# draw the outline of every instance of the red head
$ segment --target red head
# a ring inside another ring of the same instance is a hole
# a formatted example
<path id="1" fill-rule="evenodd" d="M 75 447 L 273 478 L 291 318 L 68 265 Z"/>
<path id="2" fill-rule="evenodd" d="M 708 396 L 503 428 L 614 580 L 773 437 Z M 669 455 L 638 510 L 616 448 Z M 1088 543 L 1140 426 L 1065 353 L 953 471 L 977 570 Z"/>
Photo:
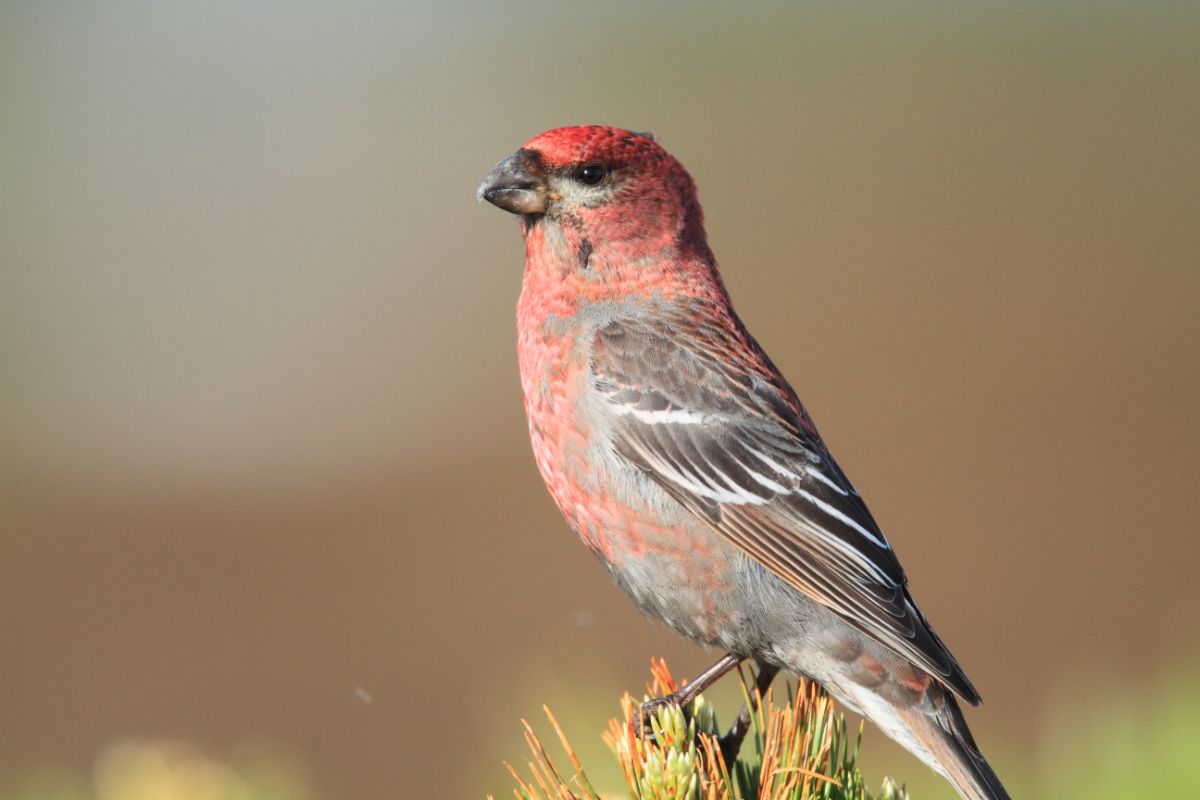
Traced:
<path id="1" fill-rule="evenodd" d="M 694 183 L 682 165 L 656 142 L 652 135 L 605 126 L 582 126 L 553 129 L 533 138 L 516 153 L 498 164 L 485 178 L 477 195 L 501 208 L 523 216 L 526 236 L 544 224 L 559 226 L 571 245 L 586 241 L 589 249 L 620 249 L 627 258 L 696 257 L 709 260 Z"/>

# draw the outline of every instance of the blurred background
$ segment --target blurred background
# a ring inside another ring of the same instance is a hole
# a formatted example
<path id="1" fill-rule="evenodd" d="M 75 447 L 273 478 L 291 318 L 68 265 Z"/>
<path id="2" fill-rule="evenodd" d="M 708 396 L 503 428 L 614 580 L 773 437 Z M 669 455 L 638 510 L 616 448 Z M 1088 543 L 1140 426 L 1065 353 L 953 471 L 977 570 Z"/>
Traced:
<path id="1" fill-rule="evenodd" d="M 523 264 L 516 221 L 473 197 L 490 165 L 547 127 L 597 122 L 653 131 L 698 180 L 712 244 L 743 318 L 792 381 L 899 552 L 923 607 L 986 697 L 970 724 L 1015 795 L 1098 797 L 1129 780 L 1165 775 L 1163 797 L 1199 781 L 1200 549 L 1194 514 L 1200 440 L 1200 5 L 1179 3 L 838 4 L 520 3 L 3 3 L 0 14 L 0 798 L 276 798 L 474 797 L 510 791 L 500 760 L 524 757 L 519 722 L 550 702 L 603 787 L 618 784 L 598 737 L 622 690 L 642 687 L 651 654 L 689 675 L 714 657 L 642 619 L 563 524 L 541 485 L 527 443 L 514 354 L 514 310 Z M 925 799 L 953 796 L 919 764 L 868 730 L 863 760 L 869 773 L 906 779 Z M 738 689 L 728 680 L 716 700 L 732 707 Z"/>

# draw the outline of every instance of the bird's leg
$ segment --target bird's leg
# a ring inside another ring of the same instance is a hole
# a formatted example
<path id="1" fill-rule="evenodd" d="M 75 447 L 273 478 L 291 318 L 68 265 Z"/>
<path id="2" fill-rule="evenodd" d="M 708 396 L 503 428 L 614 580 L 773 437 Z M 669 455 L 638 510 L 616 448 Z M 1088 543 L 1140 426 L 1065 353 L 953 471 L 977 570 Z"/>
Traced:
<path id="1" fill-rule="evenodd" d="M 676 705 L 685 710 L 695 698 L 722 676 L 736 667 L 744 659 L 730 654 L 726 654 L 694 679 L 676 691 L 662 697 L 649 700 L 641 705 L 639 715 L 639 737 L 644 737 L 649 727 L 649 719 L 659 709 L 665 706 Z"/>
<path id="2" fill-rule="evenodd" d="M 778 667 L 757 661 L 758 671 L 750 700 L 756 706 L 753 710 L 744 702 L 729 731 L 719 740 L 721 753 L 726 765 L 731 768 L 739 752 L 744 738 L 750 727 L 752 713 L 757 713 L 760 699 L 764 697 L 772 681 L 779 671 Z"/>

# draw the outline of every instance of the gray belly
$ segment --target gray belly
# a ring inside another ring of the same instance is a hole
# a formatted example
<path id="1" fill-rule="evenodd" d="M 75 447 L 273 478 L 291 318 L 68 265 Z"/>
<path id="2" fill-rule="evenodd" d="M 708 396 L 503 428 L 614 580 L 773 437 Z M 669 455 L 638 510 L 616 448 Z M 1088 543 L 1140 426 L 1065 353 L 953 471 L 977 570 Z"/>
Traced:
<path id="1" fill-rule="evenodd" d="M 681 532 L 681 547 L 650 548 L 637 556 L 604 560 L 614 580 L 646 616 L 664 624 L 693 641 L 746 657 L 754 657 L 777 663 L 781 647 L 790 653 L 815 644 L 834 618 L 832 614 L 777 578 L 774 574 L 701 523 L 688 521 Z M 796 665 L 779 664 L 795 672 Z"/>
<path id="2" fill-rule="evenodd" d="M 883 648 L 832 612 L 776 577 L 772 572 L 706 528 L 701 535 L 710 536 L 720 558 L 708 558 L 705 563 L 718 562 L 706 576 L 699 573 L 705 568 L 674 552 L 652 552 L 633 558 L 605 562 L 614 580 L 648 618 L 662 622 L 682 636 L 708 647 L 715 647 L 745 658 L 754 658 L 816 680 L 855 711 L 854 689 L 847 681 L 847 667 L 864 649 L 884 659 Z"/>

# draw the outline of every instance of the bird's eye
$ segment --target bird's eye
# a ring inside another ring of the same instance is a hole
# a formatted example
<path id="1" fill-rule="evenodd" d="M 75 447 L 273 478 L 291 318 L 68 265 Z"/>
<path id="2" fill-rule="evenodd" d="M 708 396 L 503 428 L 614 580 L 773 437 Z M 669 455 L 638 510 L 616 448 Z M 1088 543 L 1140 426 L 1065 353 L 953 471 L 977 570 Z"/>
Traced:
<path id="1" fill-rule="evenodd" d="M 597 164 L 587 164 L 578 169 L 577 176 L 578 180 L 586 185 L 593 186 L 600 184 L 608 174 L 608 170 L 603 165 Z"/>

